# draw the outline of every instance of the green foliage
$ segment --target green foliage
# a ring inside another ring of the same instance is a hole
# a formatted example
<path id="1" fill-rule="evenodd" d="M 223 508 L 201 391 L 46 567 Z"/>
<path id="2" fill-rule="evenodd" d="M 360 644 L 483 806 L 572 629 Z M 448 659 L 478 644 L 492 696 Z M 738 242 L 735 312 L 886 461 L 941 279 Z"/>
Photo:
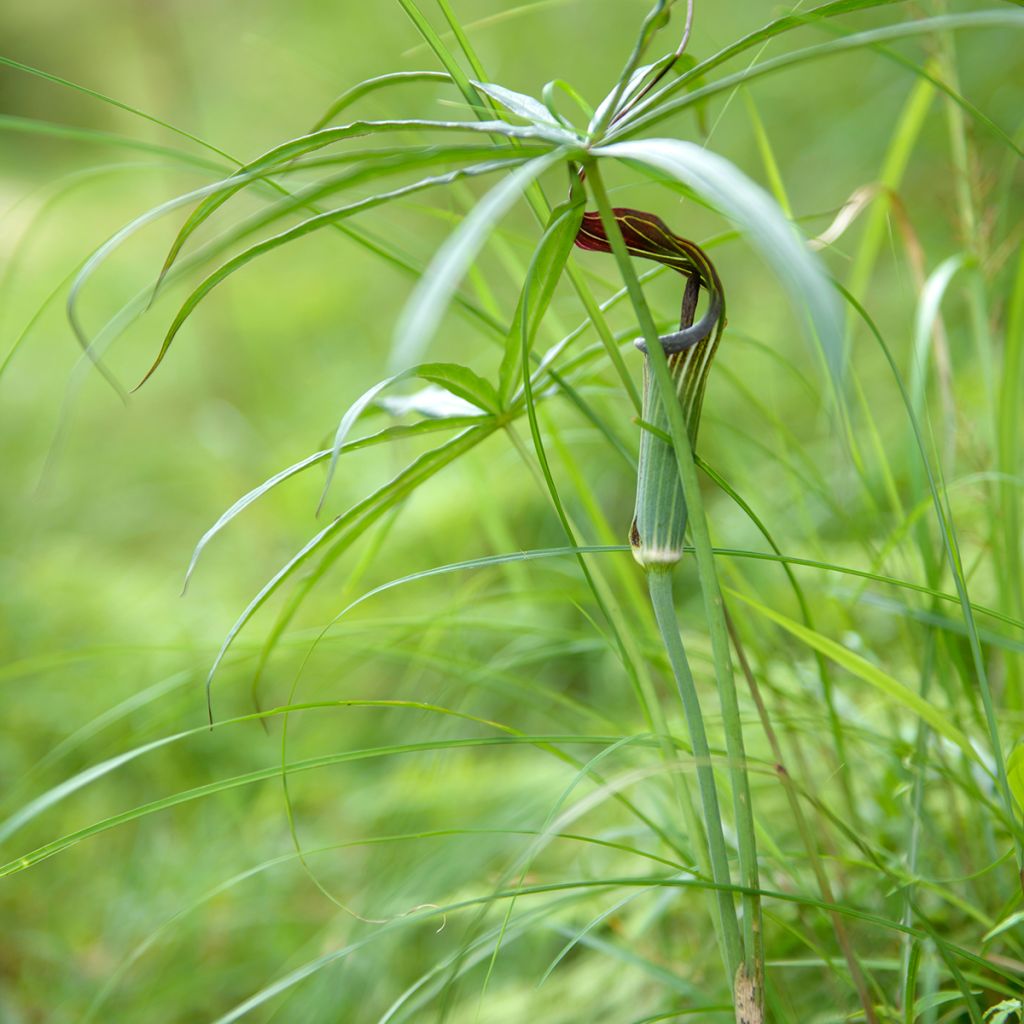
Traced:
<path id="1" fill-rule="evenodd" d="M 0 799 L 0 1021 L 365 1020 L 371 1022 L 761 1020 L 838 1021 L 1006 1024 L 1022 1015 L 1024 792 L 1024 540 L 1021 535 L 1024 277 L 1020 6 L 845 0 L 780 13 L 767 4 L 406 1 L 393 4 L 223 9 L 55 4 L 5 12 L 4 216 L 0 350 L 5 555 L 0 561 L 0 674 L 8 707 Z M 716 271 L 730 302 L 697 438 L 656 337 L 677 327 L 680 279 L 631 261 L 611 208 L 649 209 Z M 689 540 L 674 578 L 654 572 L 649 593 L 625 543 L 643 430 L 689 508 Z M 586 209 L 603 224 L 609 258 L 572 248 Z M 639 334 L 651 355 L 651 389 L 641 412 Z"/>

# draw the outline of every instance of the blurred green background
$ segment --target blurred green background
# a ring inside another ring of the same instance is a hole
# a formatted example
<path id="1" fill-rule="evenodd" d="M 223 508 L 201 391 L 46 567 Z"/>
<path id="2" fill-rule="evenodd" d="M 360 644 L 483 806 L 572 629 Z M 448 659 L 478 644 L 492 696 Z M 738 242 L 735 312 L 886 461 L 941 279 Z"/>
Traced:
<path id="1" fill-rule="evenodd" d="M 157 374 L 124 406 L 96 371 L 85 369 L 63 310 L 72 275 L 95 248 L 136 215 L 217 176 L 178 157 L 212 155 L 170 131 L 87 94 L 8 65 L 0 68 L 0 450 L 0 672 L 4 710 L 0 792 L 5 817 L 85 768 L 181 730 L 201 729 L 83 786 L 3 839 L 4 861 L 147 802 L 281 763 L 281 723 L 247 723 L 205 733 L 204 677 L 227 630 L 261 585 L 328 520 L 387 479 L 434 439 L 370 449 L 343 459 L 321 521 L 315 517 L 323 467 L 290 481 L 247 510 L 206 552 L 185 598 L 179 590 L 195 541 L 242 493 L 327 443 L 348 404 L 385 375 L 393 327 L 413 280 L 331 231 L 288 245 L 236 275 L 199 308 Z M 531 747 L 437 750 L 306 770 L 288 782 L 303 849 L 431 830 L 485 830 L 309 854 L 320 891 L 296 860 L 279 778 L 236 787 L 109 829 L 0 882 L 0 1021 L 64 1021 L 94 1020 L 210 1021 L 295 967 L 375 932 L 357 917 L 382 919 L 476 895 L 498 885 L 529 841 L 506 830 L 541 828 L 575 771 Z M 304 663 L 320 628 L 370 586 L 453 561 L 565 543 L 549 501 L 508 439 L 499 433 L 440 475 L 366 535 L 314 589 L 261 676 L 261 706 L 283 704 L 301 668 L 298 700 L 393 699 L 439 704 L 539 735 L 625 735 L 645 729 L 623 673 L 572 560 L 516 564 L 415 583 L 372 600 L 332 629 Z M 0 12 L 2 55 L 141 109 L 244 160 L 308 129 L 340 91 L 377 73 L 437 66 L 397 3 L 43 1 Z M 714 249 L 730 298 L 730 325 L 706 400 L 700 452 L 752 502 L 786 552 L 867 567 L 901 524 L 874 501 L 887 485 L 874 460 L 859 481 L 831 426 L 818 366 L 770 269 L 735 237 Z M 694 995 L 717 969 L 712 943 L 693 940 L 687 965 L 659 961 L 657 931 L 699 897 L 653 895 L 639 919 L 607 922 L 537 990 L 536 984 L 568 935 L 557 927 L 511 934 L 476 1018 L 482 973 L 453 999 L 452 1020 L 628 1021 Z M 750 88 L 793 208 L 808 236 L 823 230 L 855 189 L 876 181 L 915 79 L 878 53 L 865 52 L 769 77 Z M 648 5 L 644 0 L 507 4 L 462 0 L 456 6 L 493 80 L 534 95 L 552 78 L 566 78 L 593 103 L 613 84 Z M 256 1011 L 258 1020 L 376 1021 L 405 988 L 460 947 L 460 918 L 436 934 L 437 921 L 392 930 Z M 556 475 L 592 543 L 623 543 L 633 500 L 631 469 L 566 402 L 546 412 Z M 327 709 L 296 716 L 289 726 L 289 759 L 487 733 L 426 710 Z M 945 118 L 938 100 L 913 148 L 899 193 L 930 270 L 964 246 Z M 947 320 L 956 372 L 956 451 L 946 469 L 952 482 L 990 466 L 991 426 L 982 418 L 994 364 L 972 348 L 966 307 L 957 292 Z M 973 127 L 974 182 L 997 297 L 1020 231 L 1020 180 L 1012 153 Z M 958 37 L 960 89 L 1019 140 L 1022 48 L 1013 32 Z M 82 291 L 79 311 L 90 334 L 154 278 L 185 211 L 174 211 L 124 244 Z M 483 187 L 475 184 L 382 207 L 354 221 L 425 264 Z M 880 836 L 899 823 L 900 750 L 872 739 L 873 699 L 848 686 L 841 693 L 867 816 Z M 835 596 L 834 581 L 811 577 L 828 630 L 898 675 L 917 655 L 902 615 Z M 525 209 L 514 211 L 464 287 L 507 320 L 539 229 Z M 767 185 L 745 92 L 664 125 L 661 134 L 703 141 Z M 891 222 L 866 299 L 907 371 L 917 288 Z M 852 336 L 854 365 L 901 488 L 910 458 L 901 411 L 879 355 L 862 331 Z M 808 653 L 767 638 L 759 661 L 798 733 L 820 732 Z M 706 240 L 725 230 L 718 217 L 623 170 L 612 176 L 615 203 L 653 209 L 683 235 Z M 213 691 L 218 720 L 252 710 L 252 671 L 281 599 L 245 631 Z M 129 387 L 146 371 L 184 291 L 165 295 L 111 347 L 109 365 Z M 690 53 L 703 58 L 779 13 L 775 3 L 700 4 Z M 364 117 L 469 117 L 453 89 L 415 85 L 371 96 L 352 110 Z M 980 484 L 952 489 L 978 599 L 995 602 Z M 461 317 L 449 314 L 430 354 L 493 376 L 501 350 Z M 601 852 L 568 842 L 545 850 L 538 879 L 616 872 Z M 585 390 L 635 452 L 633 413 L 603 363 Z M 764 546 L 742 514 L 709 488 L 715 540 L 726 547 Z M 543 349 L 584 319 L 577 298 L 560 291 L 540 339 Z M 766 604 L 792 603 L 778 569 L 741 567 Z M 605 806 L 579 830 L 628 838 L 636 823 Z M 617 286 L 610 260 L 576 256 L 603 297 Z M 849 273 L 860 225 L 825 255 L 833 272 Z M 608 570 L 626 604 L 638 580 L 626 553 Z M 671 316 L 679 285 L 662 277 L 649 291 L 660 315 Z M 687 626 L 701 613 L 689 568 L 681 585 Z M 613 533 L 605 535 L 571 474 L 580 473 Z M 665 815 L 664 794 L 656 786 L 637 797 L 650 813 Z M 691 642 L 698 671 L 707 672 L 707 645 L 698 628 Z M 923 40 L 902 49 L 923 64 L 939 47 Z M 214 894 L 215 887 L 276 857 L 282 861 Z M 843 22 L 852 28 L 884 21 L 875 11 Z M 913 571 L 896 550 L 882 571 Z M 658 659 L 648 622 L 639 646 Z M 544 186 L 557 199 L 565 181 L 553 175 Z"/>

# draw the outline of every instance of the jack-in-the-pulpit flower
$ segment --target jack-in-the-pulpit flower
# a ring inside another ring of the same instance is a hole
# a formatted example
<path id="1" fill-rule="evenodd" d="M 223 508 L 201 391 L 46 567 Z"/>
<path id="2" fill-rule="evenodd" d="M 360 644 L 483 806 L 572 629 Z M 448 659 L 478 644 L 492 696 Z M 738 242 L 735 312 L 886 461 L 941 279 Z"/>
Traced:
<path id="1" fill-rule="evenodd" d="M 678 331 L 660 337 L 675 390 L 675 399 L 681 405 L 691 444 L 695 445 L 707 375 L 725 324 L 725 301 L 720 279 L 709 258 L 698 245 L 671 232 L 660 218 L 636 209 L 616 208 L 612 210 L 630 254 L 663 263 L 683 275 L 686 280 Z M 667 437 L 669 429 L 668 415 L 653 386 L 648 356 L 644 368 L 642 415 L 644 424 L 641 438 L 635 511 L 629 539 L 635 559 L 647 570 L 667 570 L 681 559 L 687 518 L 687 508 L 675 455 Z M 612 251 L 598 212 L 585 213 L 575 242 L 580 248 L 607 253 Z M 709 292 L 708 308 L 700 320 L 694 323 L 701 286 Z M 636 346 L 646 353 L 646 346 L 641 339 Z"/>

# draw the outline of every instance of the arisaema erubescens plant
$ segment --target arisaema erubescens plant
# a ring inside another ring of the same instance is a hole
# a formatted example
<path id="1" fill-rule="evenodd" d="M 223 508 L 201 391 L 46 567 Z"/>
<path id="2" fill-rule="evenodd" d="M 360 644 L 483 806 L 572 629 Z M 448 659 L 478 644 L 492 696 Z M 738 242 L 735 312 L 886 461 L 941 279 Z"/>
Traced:
<path id="1" fill-rule="evenodd" d="M 613 166 L 664 186 L 666 200 L 679 192 L 717 212 L 761 253 L 766 270 L 787 290 L 812 342 L 808 362 L 820 365 L 840 432 L 845 431 L 844 328 L 838 291 L 780 206 L 733 163 L 697 142 L 653 133 L 673 117 L 768 74 L 858 49 L 876 50 L 906 38 L 973 28 L 1021 30 L 1024 13 L 1008 8 L 914 19 L 853 32 L 842 29 L 816 43 L 714 79 L 719 67 L 797 29 L 827 29 L 860 10 L 901 6 L 881 0 L 841 0 L 779 18 L 701 62 L 684 55 L 693 13 L 687 5 L 682 41 L 665 59 L 644 63 L 679 3 L 661 0 L 647 14 L 627 63 L 596 110 L 558 79 L 534 98 L 493 83 L 445 0 L 437 4 L 457 43 L 453 50 L 413 0 L 400 0 L 444 70 L 395 73 L 363 82 L 334 101 L 313 130 L 278 144 L 214 182 L 170 201 L 133 222 L 96 253 L 71 289 L 71 320 L 97 363 L 120 327 L 176 283 L 202 272 L 173 317 L 145 380 L 161 365 L 186 322 L 222 282 L 254 261 L 317 231 L 341 232 L 356 244 L 361 258 L 383 260 L 416 282 L 396 321 L 388 371 L 345 411 L 331 444 L 272 477 L 231 507 L 201 540 L 187 575 L 215 535 L 270 489 L 318 464 L 327 467 L 326 489 L 346 453 L 403 439 L 449 434 L 320 529 L 262 588 L 232 627 L 209 675 L 208 688 L 234 641 L 259 609 L 291 581 L 293 589 L 269 634 L 253 678 L 258 680 L 305 596 L 361 537 L 441 471 L 495 434 L 520 447 L 515 425 L 527 421 L 535 450 L 522 452 L 543 481 L 565 535 L 566 546 L 545 555 L 576 557 L 628 685 L 634 689 L 669 775 L 681 773 L 680 748 L 688 752 L 699 795 L 699 815 L 684 780 L 673 777 L 673 822 L 658 833 L 706 892 L 724 971 L 711 996 L 726 992 L 738 1021 L 763 1022 L 774 991 L 764 946 L 758 847 L 771 833 L 755 816 L 727 615 L 693 455 L 705 385 L 715 352 L 727 360 L 725 290 L 706 248 L 684 238 L 687 228 L 651 212 L 613 206 L 604 175 Z M 613 439 L 584 387 L 595 365 L 607 365 L 638 416 L 639 457 L 636 512 L 628 540 L 646 575 L 653 610 L 688 725 L 686 740 L 674 736 L 642 667 L 645 655 L 632 638 L 564 500 L 547 452 L 537 406 L 567 401 Z M 84 283 L 117 244 L 161 215 L 191 206 L 155 282 L 92 340 L 85 335 L 75 305 Z M 477 179 L 496 180 L 470 208 L 427 266 L 419 266 L 392 240 L 364 227 L 361 214 L 441 189 L 463 189 Z M 460 288 L 503 216 L 524 199 L 537 221 L 537 244 L 520 270 L 519 300 L 506 317 Z M 913 1017 L 916 962 L 908 952 L 899 992 L 891 994 L 867 975 L 852 946 L 812 836 L 800 828 L 819 890 L 807 903 L 831 918 L 849 984 L 867 1021 Z M 724 759 L 713 749 L 675 610 L 671 569 L 688 554 L 687 531 L 697 572 L 724 739 Z M 467 114 L 459 119 L 340 120 L 369 94 L 419 82 L 446 83 Z M 460 363 L 426 360 L 448 312 L 461 315 L 495 343 L 496 365 L 486 376 Z M 678 326 L 650 309 L 633 256 L 655 262 L 682 275 L 682 313 Z M 1005 827 L 1019 839 L 983 664 L 976 658 L 992 761 L 978 768 L 992 776 Z M 585 314 L 585 323 L 541 355 L 534 345 L 557 289 L 568 284 Z M 975 741 L 884 675 L 870 677 L 876 687 L 913 708 L 943 740 L 977 763 Z M 613 256 L 625 291 L 600 301 L 575 247 Z M 948 558 L 968 624 L 972 614 L 948 516 L 932 487 Z M 419 417 L 352 439 L 363 413 L 389 404 Z M 971 1015 L 978 1005 L 955 959 L 980 969 L 970 951 L 941 949 Z M 266 205 L 209 236 L 232 200 L 242 192 L 264 199 Z M 450 975 L 482 950 L 496 958 L 502 932 L 487 946 L 473 933 Z M 909 898 L 907 936 L 940 941 Z M 299 970 L 246 1002 L 245 1013 L 305 976 Z M 606 314 L 625 302 L 634 326 L 623 338 Z M 640 330 L 645 382 L 637 389 L 631 343 Z M 413 378 L 430 387 L 398 400 L 392 391 Z M 795 817 L 806 795 L 787 793 Z M 353 190 L 363 193 L 336 206 L 333 196 Z M 581 348 L 584 331 L 594 330 L 599 343 Z M 944 91 L 967 111 L 966 102 L 945 82 Z"/>
<path id="2" fill-rule="evenodd" d="M 760 935 L 760 911 L 755 894 L 758 886 L 749 789 L 743 769 L 734 773 L 737 820 L 748 838 L 743 845 L 745 884 L 750 885 L 744 915 L 747 958 L 741 966 L 741 944 L 731 893 L 731 877 L 712 760 L 699 698 L 675 619 L 670 573 L 683 556 L 688 509 L 683 473 L 691 483 L 696 478 L 692 460 L 677 463 L 673 433 L 682 424 L 691 446 L 696 438 L 707 375 L 725 325 L 725 303 L 722 284 L 712 262 L 696 244 L 672 233 L 659 218 L 639 210 L 608 208 L 606 195 L 599 193 L 600 213 L 584 215 L 576 242 L 581 248 L 616 254 L 626 264 L 630 255 L 654 260 L 680 273 L 685 279 L 679 330 L 656 338 L 649 349 L 646 337 L 637 343 L 645 355 L 642 420 L 635 514 L 628 534 L 634 557 L 647 573 L 654 610 L 677 681 L 695 761 L 713 879 L 718 886 L 717 922 L 727 970 L 735 979 L 736 1006 L 753 1003 L 752 1020 L 762 1017 Z M 724 707 L 728 707 L 730 755 L 736 765 L 745 762 L 735 692 L 726 692 Z M 708 308 L 700 320 L 694 323 L 701 286 L 709 292 Z M 719 685 L 731 686 L 727 666 L 721 672 Z M 657 366 L 653 383 L 650 364 Z"/>

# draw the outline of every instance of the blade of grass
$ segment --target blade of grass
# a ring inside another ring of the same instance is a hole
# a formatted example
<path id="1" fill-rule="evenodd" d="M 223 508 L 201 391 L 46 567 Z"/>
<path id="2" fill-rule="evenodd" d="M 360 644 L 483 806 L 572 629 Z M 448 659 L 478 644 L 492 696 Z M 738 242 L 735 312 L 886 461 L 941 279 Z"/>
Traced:
<path id="1" fill-rule="evenodd" d="M 768 60 L 699 88 L 676 100 L 667 100 L 655 106 L 658 93 L 651 97 L 617 128 L 609 133 L 608 142 L 631 137 L 650 128 L 678 112 L 703 101 L 710 97 L 771 73 L 817 60 L 914 36 L 971 29 L 1024 28 L 1024 12 L 993 10 L 957 15 L 943 15 L 870 30 L 806 48 Z M 685 74 L 672 85 L 677 87 L 686 79 Z"/>
<path id="2" fill-rule="evenodd" d="M 396 85 L 425 82 L 452 83 L 451 76 L 445 72 L 431 71 L 405 71 L 385 74 L 367 79 L 348 89 L 336 98 L 321 117 L 309 130 L 314 133 L 325 127 L 336 117 L 356 101 L 378 90 Z"/>

